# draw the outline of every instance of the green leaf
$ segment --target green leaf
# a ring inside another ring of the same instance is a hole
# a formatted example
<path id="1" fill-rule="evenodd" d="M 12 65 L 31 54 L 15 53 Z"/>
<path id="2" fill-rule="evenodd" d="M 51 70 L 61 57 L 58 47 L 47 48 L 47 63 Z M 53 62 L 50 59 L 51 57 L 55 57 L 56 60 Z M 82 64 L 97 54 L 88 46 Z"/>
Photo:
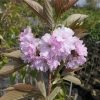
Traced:
<path id="1" fill-rule="evenodd" d="M 3 60 L 4 63 L 8 63 L 8 58 L 6 56 Z"/>
<path id="2" fill-rule="evenodd" d="M 41 92 L 44 97 L 46 98 L 46 90 L 44 81 L 43 77 L 43 73 L 42 72 L 38 72 L 36 79 L 37 81 L 37 85 Z"/>
<path id="3" fill-rule="evenodd" d="M 0 39 L 3 40 L 2 34 L 1 36 L 0 34 Z"/>
<path id="4" fill-rule="evenodd" d="M 62 79 L 76 84 L 79 85 L 81 85 L 81 81 L 77 78 L 73 76 L 69 75 L 67 75 L 62 78 Z"/>
<path id="5" fill-rule="evenodd" d="M 61 79 L 59 78 L 55 78 L 55 79 L 52 84 L 55 85 L 53 84 L 57 84 L 57 82 Z"/>
<path id="6" fill-rule="evenodd" d="M 20 78 L 23 80 L 25 76 L 26 72 L 26 67 L 23 67 L 20 71 Z"/>
<path id="7" fill-rule="evenodd" d="M 15 30 L 11 28 L 10 29 L 11 33 L 14 34 L 15 34 Z"/>
<path id="8" fill-rule="evenodd" d="M 66 90 L 64 82 L 62 81 L 60 85 L 61 87 L 60 93 L 65 99 L 66 95 Z"/>
<path id="9" fill-rule="evenodd" d="M 15 81 L 16 76 L 16 72 L 12 73 L 12 75 L 10 76 L 10 80 L 11 84 Z"/>
<path id="10" fill-rule="evenodd" d="M 0 14 L 4 13 L 3 12 L 0 7 Z"/>
<path id="11" fill-rule="evenodd" d="M 35 78 L 37 74 L 37 70 L 30 70 L 30 75 Z"/>
<path id="12" fill-rule="evenodd" d="M 54 100 L 54 99 L 60 91 L 61 89 L 61 87 L 57 86 L 51 93 L 49 97 L 49 100 Z"/>
<path id="13" fill-rule="evenodd" d="M 60 92 L 61 96 L 64 96 L 64 92 L 63 89 L 60 89 Z"/>
<path id="14" fill-rule="evenodd" d="M 3 66 L 3 61 L 0 61 L 0 70 Z"/>

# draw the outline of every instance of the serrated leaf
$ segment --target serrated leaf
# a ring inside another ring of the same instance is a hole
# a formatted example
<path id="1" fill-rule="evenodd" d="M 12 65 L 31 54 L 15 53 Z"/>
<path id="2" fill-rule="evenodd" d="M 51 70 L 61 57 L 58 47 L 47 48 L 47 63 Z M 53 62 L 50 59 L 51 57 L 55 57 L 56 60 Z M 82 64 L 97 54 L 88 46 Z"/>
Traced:
<path id="1" fill-rule="evenodd" d="M 69 75 L 67 75 L 65 76 L 61 79 L 69 81 L 78 85 L 81 85 L 81 81 L 77 78 L 73 76 Z"/>
<path id="2" fill-rule="evenodd" d="M 46 97 L 46 90 L 44 81 L 43 77 L 43 73 L 42 72 L 38 72 L 37 77 L 36 78 L 38 87 L 40 90 L 43 96 Z"/>
<path id="3" fill-rule="evenodd" d="M 27 84 L 19 83 L 12 86 L 17 90 L 28 91 L 34 91 L 36 88 L 34 86 Z"/>
<path id="4" fill-rule="evenodd" d="M 55 6 L 55 10 L 57 17 L 61 15 L 62 11 L 62 10 L 66 4 L 67 4 L 69 0 L 53 0 Z"/>
<path id="5" fill-rule="evenodd" d="M 83 25 L 78 24 L 73 28 L 75 29 L 83 29 L 87 30 L 96 22 L 92 22 L 89 24 L 81 24 Z"/>
<path id="6" fill-rule="evenodd" d="M 33 93 L 34 96 L 35 94 L 42 98 L 43 98 L 43 97 L 39 89 L 38 88 L 33 86 L 29 84 L 18 83 L 18 84 L 13 85 L 12 87 L 8 87 L 8 88 L 1 90 L 4 91 L 13 91 L 11 90 L 22 91 L 32 93 Z"/>
<path id="7" fill-rule="evenodd" d="M 54 99 L 60 91 L 61 87 L 59 87 L 57 86 L 51 93 L 49 97 L 49 100 L 54 100 Z"/>
<path id="8" fill-rule="evenodd" d="M 10 76 L 10 82 L 13 83 L 14 82 L 16 77 L 16 73 L 15 72 L 11 74 L 13 75 Z"/>
<path id="9" fill-rule="evenodd" d="M 89 16 L 81 14 L 80 14 L 74 14 L 70 15 L 67 19 L 65 19 L 63 23 L 66 27 L 67 26 L 71 25 L 71 24 L 79 19 L 79 21 L 82 21 Z"/>
<path id="10" fill-rule="evenodd" d="M 69 1 L 63 8 L 61 14 L 62 14 L 73 6 L 78 0 L 69 0 Z"/>
<path id="11" fill-rule="evenodd" d="M 14 90 L 14 87 L 8 87 L 8 88 L 1 90 L 0 91 L 9 91 Z"/>
<path id="12" fill-rule="evenodd" d="M 82 34 L 77 34 L 76 37 L 81 38 L 89 34 L 90 33 L 80 33 Z"/>
<path id="13" fill-rule="evenodd" d="M 68 28 L 73 29 L 77 24 L 80 18 L 78 19 L 66 27 L 70 27 Z"/>
<path id="14" fill-rule="evenodd" d="M 13 91 L 10 91 L 1 97 L 0 100 L 24 100 L 30 98 L 28 97 L 33 97 L 39 99 L 40 98 L 42 100 L 44 99 L 40 96 L 42 95 L 36 94 L 34 93 L 37 91 L 32 92 L 28 92 L 15 90 L 11 90 Z"/>
<path id="15" fill-rule="evenodd" d="M 36 13 L 38 17 L 43 18 L 41 19 L 45 20 L 45 18 L 43 14 L 43 7 L 38 3 L 32 0 L 24 0 L 25 3 L 32 9 L 34 13 Z"/>
<path id="16" fill-rule="evenodd" d="M 12 58 L 21 58 L 22 54 L 23 53 L 19 50 L 15 50 L 17 51 L 14 51 L 10 53 L 3 53 L 4 56 Z"/>
<path id="17" fill-rule="evenodd" d="M 38 98 L 39 96 L 42 100 L 44 98 L 42 94 L 38 88 L 33 86 L 34 85 L 27 84 L 19 83 L 12 86 L 15 88 L 13 89 L 21 91 L 30 92 L 31 94 L 31 91 L 34 95 L 38 95 Z"/>
<path id="18" fill-rule="evenodd" d="M 47 21 L 47 23 L 52 29 L 53 24 L 52 26 L 53 22 L 52 24 L 53 20 L 53 13 L 51 5 L 49 1 L 48 0 L 44 0 L 43 13 Z"/>
<path id="19" fill-rule="evenodd" d="M 77 29 L 73 30 L 74 32 L 74 36 L 75 36 L 82 33 L 86 31 L 85 29 Z"/>
<path id="20" fill-rule="evenodd" d="M 25 64 L 21 61 L 23 60 L 16 60 L 18 61 L 13 61 L 6 64 L 1 68 L 0 72 L 0 76 L 4 77 L 9 75 L 16 71 L 20 70 Z"/>

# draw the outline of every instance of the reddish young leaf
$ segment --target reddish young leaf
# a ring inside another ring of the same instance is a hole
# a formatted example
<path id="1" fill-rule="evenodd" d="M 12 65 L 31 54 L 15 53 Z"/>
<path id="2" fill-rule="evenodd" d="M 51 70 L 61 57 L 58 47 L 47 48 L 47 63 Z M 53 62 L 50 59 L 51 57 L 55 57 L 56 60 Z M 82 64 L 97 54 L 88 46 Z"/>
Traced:
<path id="1" fill-rule="evenodd" d="M 25 64 L 21 61 L 23 60 L 16 60 L 18 61 L 13 61 L 6 64 L 1 68 L 0 72 L 0 76 L 3 76 L 1 77 L 5 76 L 4 77 L 7 76 L 13 73 L 14 72 L 20 70 Z"/>
<path id="2" fill-rule="evenodd" d="M 3 53 L 4 56 L 12 58 L 21 58 L 22 54 L 23 53 L 19 50 L 15 50 L 17 51 L 14 51 L 10 53 Z"/>
<path id="3" fill-rule="evenodd" d="M 32 0 L 24 0 L 25 3 L 32 9 L 34 13 L 36 13 L 38 17 L 43 18 L 41 19 L 45 20 L 45 18 L 43 14 L 43 7 L 38 3 Z"/>
<path id="4" fill-rule="evenodd" d="M 48 0 L 44 0 L 43 13 L 46 19 L 47 24 L 52 28 L 53 17 L 53 13 L 51 5 L 49 1 Z"/>
<path id="5" fill-rule="evenodd" d="M 66 4 L 62 10 L 61 14 L 62 14 L 73 6 L 78 0 L 71 0 L 67 3 L 69 4 Z"/>
<path id="6" fill-rule="evenodd" d="M 51 0 L 54 2 L 56 15 L 59 16 L 60 16 L 60 15 L 62 12 L 62 10 L 66 4 L 67 4 L 69 0 Z"/>

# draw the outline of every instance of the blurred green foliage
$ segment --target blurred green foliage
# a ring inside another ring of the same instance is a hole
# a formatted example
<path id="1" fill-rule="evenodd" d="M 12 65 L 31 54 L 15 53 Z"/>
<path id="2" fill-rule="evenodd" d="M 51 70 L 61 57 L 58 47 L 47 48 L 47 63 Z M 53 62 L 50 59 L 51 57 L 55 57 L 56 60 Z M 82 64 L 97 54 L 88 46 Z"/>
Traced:
<path id="1" fill-rule="evenodd" d="M 41 21 L 33 12 L 24 2 L 20 2 L 23 0 L 6 0 L 2 1 L 4 0 L 0 1 L 0 8 L 2 13 L 0 13 L 0 36 L 1 34 L 5 41 L 5 45 L 3 42 L 2 47 L 3 47 L 7 46 L 5 47 L 9 48 L 17 46 L 18 42 L 18 36 L 27 26 L 31 26 L 34 33 L 33 33 L 34 35 L 39 33 L 43 33 L 45 29 L 43 29 L 43 26 L 46 24 L 42 21 L 39 26 L 41 27 L 35 27 L 39 25 L 33 25 L 36 24 Z M 43 1 L 41 0 L 38 2 L 40 3 Z M 36 20 L 38 21 L 35 21 Z"/>
<path id="2" fill-rule="evenodd" d="M 18 41 L 18 37 L 21 31 L 29 25 L 30 25 L 29 20 L 27 18 L 29 15 L 30 17 L 32 12 L 29 9 L 25 3 L 19 3 L 15 1 L 17 0 L 0 0 L 0 70 L 4 64 L 8 63 L 8 61 L 9 61 L 7 57 L 3 57 L 2 54 L 2 53 L 9 52 L 10 52 L 16 49 L 15 47 L 19 44 Z"/>
<path id="3" fill-rule="evenodd" d="M 2 12 L 0 16 L 0 35 L 2 35 L 9 47 L 15 46 L 16 43 L 17 45 L 17 40 L 18 42 L 17 38 L 20 32 L 29 25 L 29 21 L 28 21 L 27 17 L 30 16 L 31 13 L 27 6 L 23 3 L 18 3 L 14 0 L 11 2 L 2 3 L 2 5 L 0 5 L 1 10 Z"/>
<path id="4" fill-rule="evenodd" d="M 45 29 L 41 30 L 44 25 L 44 23 L 41 23 L 40 27 L 33 27 L 32 24 L 29 23 L 28 17 L 34 17 L 34 19 L 37 19 L 37 17 L 30 9 L 26 4 L 22 2 L 17 2 L 21 0 L 1 0 L 0 4 L 0 8 L 3 13 L 0 13 L 0 35 L 2 35 L 6 42 L 5 44 L 7 44 L 6 46 L 10 47 L 9 48 L 13 46 L 17 46 L 15 45 L 18 44 L 18 36 L 23 29 L 26 28 L 26 27 L 31 25 L 33 30 L 34 34 L 37 33 L 37 34 L 39 33 L 43 33 Z M 90 23 L 94 21 L 95 23 L 89 30 L 88 32 L 90 33 L 89 36 L 91 38 L 95 41 L 100 41 L 100 29 L 99 31 L 100 25 L 100 13 L 99 9 L 97 14 L 97 11 L 93 10 L 89 10 L 84 8 L 73 8 L 71 9 L 61 16 L 61 21 L 60 19 L 59 22 L 60 24 L 62 19 L 63 20 L 65 20 L 69 15 L 78 13 L 83 14 L 85 14 L 89 16 L 86 20 L 85 23 L 89 24 Z M 41 3 L 42 1 L 37 0 L 35 1 L 39 1 Z M 55 17 L 55 14 L 54 15 Z M 4 44 L 3 45 L 4 47 Z"/>

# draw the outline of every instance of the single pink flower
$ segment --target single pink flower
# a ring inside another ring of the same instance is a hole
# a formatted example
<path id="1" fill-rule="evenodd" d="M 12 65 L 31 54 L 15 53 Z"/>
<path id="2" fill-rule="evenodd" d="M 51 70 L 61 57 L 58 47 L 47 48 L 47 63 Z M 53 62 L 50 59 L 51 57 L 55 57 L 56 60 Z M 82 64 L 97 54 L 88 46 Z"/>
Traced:
<path id="1" fill-rule="evenodd" d="M 36 69 L 44 72 L 48 71 L 49 67 L 47 63 L 47 60 L 43 57 L 36 57 L 32 63 L 30 64 L 32 64 L 31 67 L 33 70 Z"/>
<path id="2" fill-rule="evenodd" d="M 23 30 L 25 31 L 23 32 L 21 32 L 19 40 L 21 42 L 27 42 L 32 43 L 32 42 L 34 39 L 33 35 L 31 31 L 31 28 L 27 28 Z"/>
<path id="3" fill-rule="evenodd" d="M 20 36 L 19 40 L 20 42 L 20 48 L 23 53 L 22 59 L 23 59 L 25 63 L 30 63 L 33 59 L 34 61 L 34 58 L 36 54 L 36 47 L 38 46 L 39 40 L 33 37 L 33 35 L 30 28 L 27 28 L 23 30 L 25 31 L 21 33 Z"/>
<path id="4" fill-rule="evenodd" d="M 52 45 L 52 49 L 55 53 L 55 54 L 63 59 L 65 59 L 65 56 L 67 58 L 70 53 L 71 55 L 71 51 L 75 49 L 75 43 L 77 39 L 77 38 L 73 36 L 74 34 L 74 33 L 71 29 L 64 27 L 60 27 L 62 28 L 58 28 L 54 30 L 50 40 L 50 44 Z"/>
<path id="5" fill-rule="evenodd" d="M 44 72 L 48 71 L 48 70 L 52 72 L 53 71 L 56 69 L 57 69 L 58 65 L 60 65 L 60 63 L 55 59 L 50 59 L 43 57 L 36 57 L 32 63 L 31 62 L 31 67 L 32 69 L 36 69 Z"/>
<path id="6" fill-rule="evenodd" d="M 57 69 L 57 68 L 60 64 L 60 63 L 56 57 L 54 57 L 50 59 L 47 59 L 47 64 L 49 65 L 49 69 L 51 72 Z"/>
<path id="7" fill-rule="evenodd" d="M 32 59 L 33 61 L 36 54 L 36 47 L 34 45 L 27 42 L 24 43 L 23 41 L 20 45 L 21 50 L 23 53 L 22 59 L 23 59 L 25 63 L 28 63 L 32 61 Z"/>
<path id="8" fill-rule="evenodd" d="M 83 41 L 78 39 L 77 40 L 75 43 L 75 51 L 76 51 L 78 55 L 83 56 L 87 56 L 87 52 L 88 54 L 87 49 L 83 43 Z"/>
<path id="9" fill-rule="evenodd" d="M 52 44 L 50 44 L 51 35 L 47 33 L 43 36 L 42 37 L 39 44 L 38 49 L 40 52 L 40 56 L 42 56 L 47 58 L 51 58 L 56 55 L 55 54 L 53 51 Z"/>
<path id="10" fill-rule="evenodd" d="M 66 68 L 74 69 L 78 67 L 86 62 L 86 58 L 83 56 L 79 56 L 76 58 L 77 57 L 73 57 L 73 55 L 69 55 L 69 59 L 67 63 L 65 64 Z"/>

